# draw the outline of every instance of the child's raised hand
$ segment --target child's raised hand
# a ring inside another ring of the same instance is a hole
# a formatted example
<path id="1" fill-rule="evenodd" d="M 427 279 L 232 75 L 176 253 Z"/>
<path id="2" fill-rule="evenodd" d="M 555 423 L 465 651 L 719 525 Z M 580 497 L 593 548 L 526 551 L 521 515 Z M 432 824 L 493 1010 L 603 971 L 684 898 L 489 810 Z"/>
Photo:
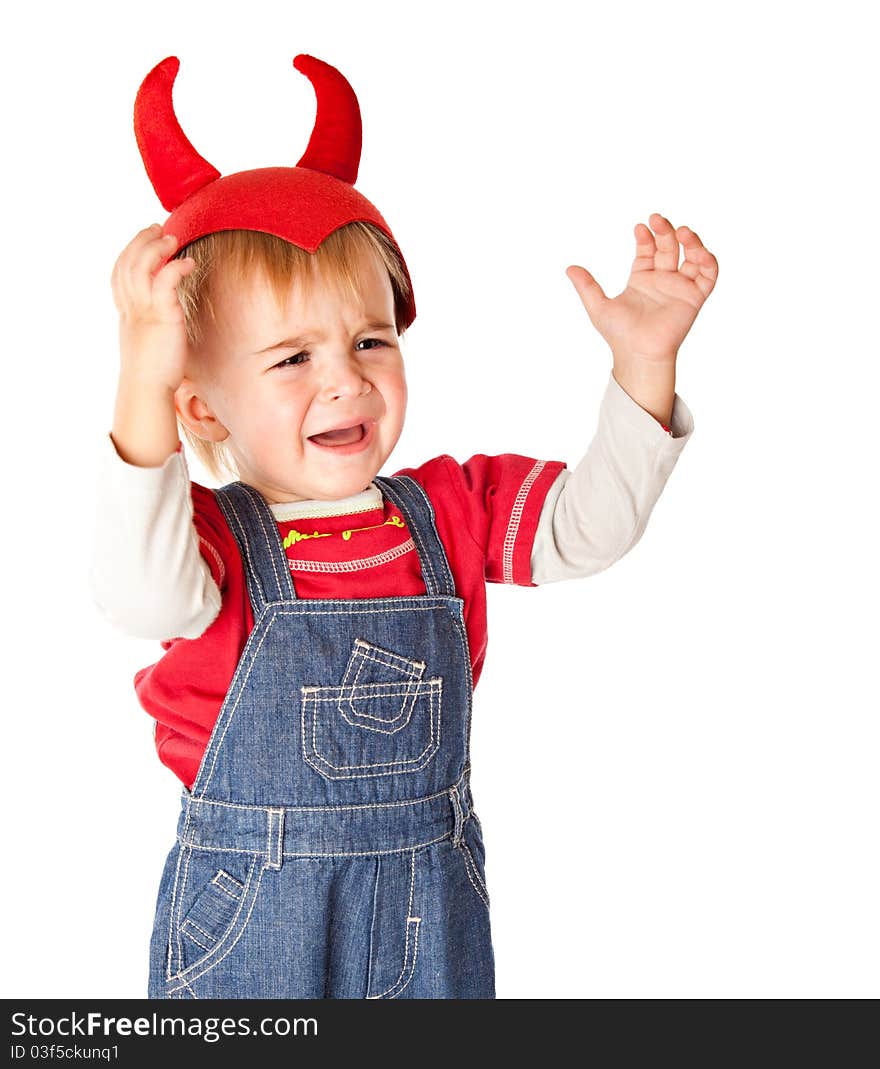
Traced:
<path id="1" fill-rule="evenodd" d="M 611 347 L 616 363 L 640 360 L 659 364 L 675 362 L 678 350 L 706 299 L 714 287 L 718 274 L 718 264 L 714 255 L 706 249 L 697 234 L 684 225 L 675 229 L 665 217 L 655 213 L 648 219 L 654 232 L 642 223 L 635 226 L 636 256 L 626 290 L 610 300 L 588 270 L 572 264 L 566 270 L 593 324 Z M 684 247 L 684 260 L 679 267 L 679 242 Z"/>
<path id="2" fill-rule="evenodd" d="M 184 314 L 176 290 L 177 283 L 196 266 L 192 259 L 170 260 L 176 248 L 176 237 L 162 236 L 160 224 L 154 224 L 137 234 L 121 253 L 114 266 L 111 279 L 114 301 L 120 316 L 120 334 L 121 374 L 147 385 L 174 391 L 183 379 L 187 349 Z"/>

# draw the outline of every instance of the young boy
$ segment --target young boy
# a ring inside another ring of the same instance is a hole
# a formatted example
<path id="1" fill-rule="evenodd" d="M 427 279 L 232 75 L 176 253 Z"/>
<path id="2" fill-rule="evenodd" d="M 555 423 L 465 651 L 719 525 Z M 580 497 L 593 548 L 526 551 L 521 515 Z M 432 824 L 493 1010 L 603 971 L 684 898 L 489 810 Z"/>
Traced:
<path id="1" fill-rule="evenodd" d="M 145 166 L 171 218 L 136 235 L 116 262 L 112 282 L 120 323 L 121 365 L 115 417 L 101 472 L 92 581 L 95 600 L 108 619 L 131 635 L 160 639 L 165 655 L 136 676 L 138 698 L 155 721 L 158 756 L 184 784 L 178 834 L 161 879 L 151 949 L 150 998 L 492 998 L 494 979 L 482 835 L 470 788 L 469 736 L 472 699 L 486 651 L 486 581 L 528 586 L 598 573 L 635 545 L 694 424 L 674 385 L 676 352 L 717 277 L 717 263 L 693 232 L 656 215 L 636 228 L 637 256 L 626 292 L 610 301 L 583 267 L 568 270 L 591 320 L 610 344 L 614 359 L 595 438 L 577 469 L 516 454 L 474 455 L 462 465 L 448 455 L 380 477 L 403 428 L 407 396 L 400 337 L 416 316 L 409 271 L 384 218 L 353 188 L 360 152 L 360 119 L 354 92 L 339 72 L 311 56 L 293 62 L 314 84 L 319 110 L 309 147 L 296 168 L 266 168 L 221 178 L 183 136 L 170 104 L 177 59 L 167 58 L 147 76 L 138 94 L 134 124 Z M 214 490 L 189 481 L 178 427 L 214 477 L 231 470 L 236 481 Z"/>

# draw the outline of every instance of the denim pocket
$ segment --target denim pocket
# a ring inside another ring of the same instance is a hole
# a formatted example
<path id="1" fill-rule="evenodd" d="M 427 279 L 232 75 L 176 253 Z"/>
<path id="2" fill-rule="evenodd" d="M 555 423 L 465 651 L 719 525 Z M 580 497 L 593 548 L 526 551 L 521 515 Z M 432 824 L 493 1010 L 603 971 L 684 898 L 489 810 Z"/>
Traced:
<path id="1" fill-rule="evenodd" d="M 440 744 L 442 694 L 442 679 L 438 677 L 413 684 L 368 683 L 351 686 L 302 687 L 301 707 L 303 752 L 306 762 L 327 779 L 346 779 L 414 772 L 424 769 L 438 751 Z"/>
<path id="2" fill-rule="evenodd" d="M 302 686 L 301 691 L 302 744 L 305 761 L 327 779 L 350 779 L 421 771 L 432 760 L 440 745 L 442 698 L 442 677 L 424 679 L 425 664 L 356 638 L 341 684 L 325 686 Z"/>
<path id="3" fill-rule="evenodd" d="M 222 869 L 218 869 L 208 884 L 200 893 L 191 906 L 180 926 L 180 933 L 204 953 L 212 950 L 228 927 L 239 906 L 244 888 L 243 883 Z"/>
<path id="4" fill-rule="evenodd" d="M 425 663 L 396 653 L 360 638 L 355 638 L 342 683 L 352 685 L 364 682 L 398 682 L 421 679 L 425 670 Z"/>
<path id="5" fill-rule="evenodd" d="M 349 724 L 391 734 L 409 724 L 413 707 L 425 669 L 425 664 L 392 652 L 361 639 L 356 639 L 342 682 L 343 695 L 338 704 L 339 713 Z"/>

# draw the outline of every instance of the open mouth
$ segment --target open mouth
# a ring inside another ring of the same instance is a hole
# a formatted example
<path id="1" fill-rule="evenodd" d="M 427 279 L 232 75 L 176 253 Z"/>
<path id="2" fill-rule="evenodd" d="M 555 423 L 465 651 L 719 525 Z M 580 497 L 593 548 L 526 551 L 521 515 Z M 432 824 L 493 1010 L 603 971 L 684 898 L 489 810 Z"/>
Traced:
<path id="1" fill-rule="evenodd" d="M 367 437 L 368 431 L 364 423 L 353 426 L 310 436 L 308 440 L 318 445 L 331 448 L 338 448 L 344 446 L 356 445 Z"/>

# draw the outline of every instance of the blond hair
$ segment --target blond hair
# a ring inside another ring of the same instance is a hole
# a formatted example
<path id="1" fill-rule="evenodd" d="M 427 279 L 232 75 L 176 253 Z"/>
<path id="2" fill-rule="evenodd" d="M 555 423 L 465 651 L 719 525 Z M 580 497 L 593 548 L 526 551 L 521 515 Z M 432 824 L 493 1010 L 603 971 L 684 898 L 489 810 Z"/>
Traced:
<path id="1" fill-rule="evenodd" d="M 191 346 L 197 347 L 203 338 L 205 317 L 216 319 L 214 283 L 219 274 L 231 286 L 246 285 L 261 271 L 275 299 L 282 307 L 293 285 L 300 286 L 307 292 L 318 276 L 324 284 L 347 288 L 356 300 L 362 291 L 362 265 L 373 256 L 388 272 L 394 296 L 396 330 L 399 336 L 404 333 L 410 286 L 405 269 L 392 242 L 378 227 L 363 221 L 355 221 L 334 230 L 313 254 L 271 234 L 249 230 L 231 230 L 215 232 L 193 241 L 178 252 L 177 258 L 192 257 L 196 266 L 178 283 L 177 292 L 183 309 L 187 336 Z M 200 438 L 178 419 L 180 433 L 211 476 L 223 482 L 228 472 L 237 480 L 238 474 L 233 459 L 224 444 Z"/>

